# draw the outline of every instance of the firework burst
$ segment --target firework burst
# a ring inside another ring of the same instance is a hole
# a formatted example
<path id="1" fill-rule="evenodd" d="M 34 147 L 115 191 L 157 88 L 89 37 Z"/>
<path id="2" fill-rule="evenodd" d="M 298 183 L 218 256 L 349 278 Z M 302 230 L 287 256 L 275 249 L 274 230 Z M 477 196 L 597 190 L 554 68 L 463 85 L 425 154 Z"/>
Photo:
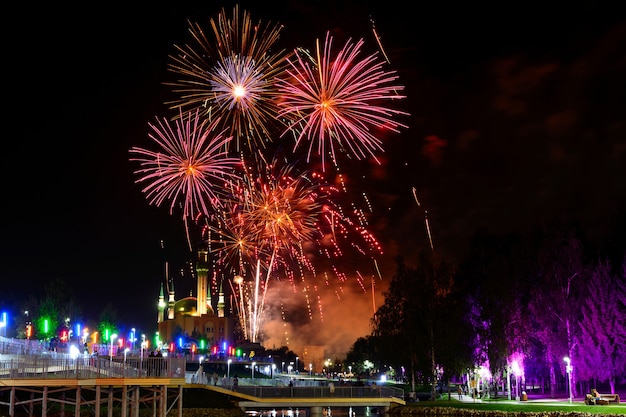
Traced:
<path id="1" fill-rule="evenodd" d="M 288 76 L 278 81 L 278 87 L 283 99 L 279 103 L 279 118 L 290 120 L 289 128 L 283 132 L 283 136 L 290 131 L 295 137 L 294 150 L 308 142 L 308 161 L 315 148 L 324 165 L 325 156 L 328 152 L 336 162 L 337 150 L 360 159 L 370 156 L 376 158 L 376 152 L 383 150 L 381 141 L 373 132 L 374 128 L 398 132 L 400 127 L 407 127 L 396 121 L 393 117 L 408 114 L 402 111 L 393 109 L 382 105 L 405 97 L 398 94 L 404 88 L 396 83 L 398 77 L 395 72 L 383 70 L 384 62 L 377 59 L 376 53 L 360 60 L 360 56 L 363 40 L 354 43 L 349 39 L 336 56 L 332 53 L 333 37 L 328 33 L 322 51 L 317 41 L 317 60 L 312 59 L 311 55 L 301 50 L 296 50 L 294 60 L 287 58 L 291 68 L 287 69 Z"/>
<path id="2" fill-rule="evenodd" d="M 293 276 L 292 268 L 300 269 L 306 263 L 302 248 L 303 243 L 321 238 L 317 225 L 322 218 L 325 207 L 320 200 L 320 185 L 303 174 L 297 174 L 293 165 L 283 165 L 275 161 L 269 165 L 260 164 L 248 168 L 240 183 L 231 185 L 230 198 L 225 201 L 225 208 L 219 212 L 220 216 L 214 216 L 212 226 L 208 228 L 214 255 L 219 259 L 216 264 L 226 268 L 227 275 L 234 274 L 239 277 L 238 284 L 240 297 L 245 295 L 246 299 L 238 301 L 240 321 L 249 340 L 256 341 L 261 327 L 265 297 L 271 275 Z"/>
<path id="3" fill-rule="evenodd" d="M 134 172 L 139 176 L 135 183 L 146 183 L 142 190 L 146 195 L 150 204 L 161 206 L 166 200 L 170 200 L 170 215 L 178 203 L 182 203 L 183 218 L 194 217 L 198 212 L 209 215 L 215 205 L 219 205 L 219 198 L 226 182 L 239 177 L 234 172 L 240 164 L 239 158 L 230 158 L 224 150 L 231 137 L 226 137 L 223 132 L 216 131 L 219 120 L 209 123 L 205 120 L 201 120 L 197 113 L 170 123 L 167 119 L 157 120 L 157 124 L 148 124 L 153 131 L 148 135 L 161 149 L 157 151 L 137 147 L 133 147 L 130 152 L 134 156 L 129 160 L 140 163 L 140 168 Z"/>
<path id="4" fill-rule="evenodd" d="M 277 110 L 276 104 L 277 98 L 276 79 L 280 77 L 286 67 L 286 55 L 283 50 L 274 53 L 270 50 L 279 37 L 282 26 L 278 24 L 253 24 L 248 12 L 241 13 L 236 5 L 230 19 L 223 8 L 216 19 L 211 19 L 212 36 L 208 37 L 200 25 L 190 22 L 190 30 L 194 43 L 176 47 L 178 54 L 170 57 L 169 70 L 181 78 L 169 84 L 180 98 L 167 103 L 171 108 L 200 109 L 202 116 L 209 119 L 220 118 L 219 128 L 228 128 L 229 134 L 233 136 L 239 151 L 244 143 L 252 151 L 264 147 L 271 139 L 270 129 L 275 126 Z"/>
<path id="5" fill-rule="evenodd" d="M 297 170 L 295 165 L 276 159 L 267 165 L 260 159 L 248 166 L 239 183 L 230 182 L 229 197 L 223 201 L 222 209 L 214 213 L 204 233 L 214 259 L 214 268 L 223 274 L 221 279 L 230 282 L 242 330 L 248 340 L 255 341 L 259 340 L 264 320 L 266 297 L 272 281 L 286 281 L 293 287 L 294 294 L 300 293 L 307 297 L 312 296 L 312 288 L 318 288 L 316 268 L 322 266 L 324 286 L 330 285 L 329 271 L 341 285 L 347 281 L 347 275 L 335 264 L 343 255 L 342 245 L 347 241 L 350 247 L 362 254 L 373 256 L 381 250 L 379 244 L 363 223 L 363 214 L 352 210 L 346 214 L 336 201 L 340 190 L 327 183 L 319 173 Z M 316 306 L 322 315 L 322 306 L 318 303 L 308 303 L 309 315 Z"/>

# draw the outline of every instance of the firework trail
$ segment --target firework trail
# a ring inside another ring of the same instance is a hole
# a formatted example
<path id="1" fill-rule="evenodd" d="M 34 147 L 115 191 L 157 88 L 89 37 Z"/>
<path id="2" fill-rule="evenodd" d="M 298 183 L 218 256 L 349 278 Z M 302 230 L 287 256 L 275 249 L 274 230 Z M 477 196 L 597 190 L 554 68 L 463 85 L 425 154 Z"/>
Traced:
<path id="1" fill-rule="evenodd" d="M 282 26 L 278 24 L 253 24 L 248 11 L 239 12 L 239 7 L 235 6 L 230 19 L 223 8 L 217 18 L 210 20 L 212 30 L 209 37 L 198 23 L 189 23 L 193 43 L 175 47 L 178 53 L 170 56 L 169 71 L 181 77 L 175 81 L 167 83 L 179 97 L 166 103 L 173 109 L 200 110 L 202 116 L 210 120 L 220 118 L 219 128 L 228 129 L 236 144 L 238 151 L 243 150 L 244 145 L 253 152 L 264 147 L 272 138 L 271 128 L 278 124 L 276 102 L 278 98 L 275 79 L 280 78 L 286 66 L 286 55 L 283 50 L 273 53 L 271 49 L 279 37 Z"/>
<path id="2" fill-rule="evenodd" d="M 428 213 L 426 209 L 424 209 L 425 223 L 427 233 L 432 253 L 434 256 L 434 248 L 433 244 L 432 237 L 428 220 Z M 416 188 L 414 186 L 412 189 L 412 193 L 416 202 L 419 208 L 420 206 L 421 208 L 421 204 L 417 196 Z"/>
<path id="3" fill-rule="evenodd" d="M 381 39 L 376 29 L 375 23 L 373 18 L 370 18 L 370 22 L 372 26 L 372 31 L 375 38 L 378 44 L 380 50 L 384 57 L 386 62 L 390 64 L 390 61 L 386 53 L 383 48 Z"/>
<path id="4" fill-rule="evenodd" d="M 404 87 L 396 84 L 398 78 L 395 72 L 383 70 L 383 62 L 377 59 L 377 53 L 360 59 L 363 40 L 353 43 L 350 39 L 337 54 L 333 54 L 333 37 L 328 33 L 322 49 L 318 39 L 316 51 L 316 60 L 312 60 L 310 55 L 299 50 L 295 50 L 295 59 L 288 58 L 289 66 L 286 78 L 276 81 L 283 98 L 279 103 L 279 118 L 287 118 L 290 124 L 281 137 L 289 132 L 295 136 L 294 150 L 308 142 L 308 163 L 314 150 L 321 158 L 323 170 L 327 151 L 335 162 L 339 151 L 360 159 L 370 156 L 377 160 L 376 153 L 383 150 L 381 140 L 373 134 L 373 129 L 389 130 L 397 133 L 404 125 L 393 118 L 407 113 L 384 106 L 383 103 L 405 98 L 397 93 Z"/>

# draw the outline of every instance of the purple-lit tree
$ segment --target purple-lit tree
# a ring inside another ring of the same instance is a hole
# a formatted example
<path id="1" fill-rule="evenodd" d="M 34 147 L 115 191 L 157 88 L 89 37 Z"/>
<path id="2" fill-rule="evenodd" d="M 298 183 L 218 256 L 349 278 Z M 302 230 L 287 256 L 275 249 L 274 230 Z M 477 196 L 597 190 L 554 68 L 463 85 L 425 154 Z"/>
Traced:
<path id="1" fill-rule="evenodd" d="M 474 332 L 474 360 L 476 365 L 488 365 L 495 382 L 503 386 L 506 382 L 506 374 L 511 362 L 511 354 L 515 352 L 526 354 L 530 349 L 530 325 L 523 298 L 524 290 L 527 286 L 525 280 L 527 275 L 525 266 L 528 252 L 517 237 L 494 237 L 482 231 L 473 236 L 470 255 L 461 268 L 458 279 L 467 290 L 471 307 L 465 317 L 469 322 Z"/>
<path id="2" fill-rule="evenodd" d="M 576 337 L 577 366 L 580 379 L 584 378 L 593 382 L 592 388 L 596 386 L 595 381 L 608 381 L 612 392 L 615 393 L 615 386 L 618 376 L 623 375 L 626 367 L 626 258 L 620 275 L 614 273 L 609 260 L 602 260 L 590 268 L 589 277 L 587 281 L 586 298 L 581 305 L 582 325 L 579 333 Z"/>
<path id="3" fill-rule="evenodd" d="M 573 356 L 574 337 L 578 331 L 578 320 L 580 304 L 580 299 L 584 282 L 583 275 L 582 244 L 573 232 L 557 232 L 553 234 L 547 234 L 539 251 L 536 281 L 532 288 L 529 306 L 538 329 L 534 336 L 544 344 L 546 360 L 549 365 L 551 393 L 552 398 L 556 396 L 556 388 L 557 366 L 564 375 L 565 364 L 563 358 L 568 355 L 575 364 L 577 359 Z M 572 392 L 575 397 L 575 374 L 574 370 L 572 388 Z"/>

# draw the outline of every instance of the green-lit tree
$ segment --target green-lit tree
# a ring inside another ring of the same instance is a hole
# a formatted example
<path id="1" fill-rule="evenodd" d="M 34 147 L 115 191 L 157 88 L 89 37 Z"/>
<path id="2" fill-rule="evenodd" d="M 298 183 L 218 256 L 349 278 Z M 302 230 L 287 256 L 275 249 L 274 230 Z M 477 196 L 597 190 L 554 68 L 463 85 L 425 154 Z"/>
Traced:
<path id="1" fill-rule="evenodd" d="M 111 335 L 118 333 L 117 314 L 116 310 L 111 303 L 108 303 L 100 314 L 98 324 L 98 331 L 100 334 L 100 343 L 105 343 L 109 342 Z"/>

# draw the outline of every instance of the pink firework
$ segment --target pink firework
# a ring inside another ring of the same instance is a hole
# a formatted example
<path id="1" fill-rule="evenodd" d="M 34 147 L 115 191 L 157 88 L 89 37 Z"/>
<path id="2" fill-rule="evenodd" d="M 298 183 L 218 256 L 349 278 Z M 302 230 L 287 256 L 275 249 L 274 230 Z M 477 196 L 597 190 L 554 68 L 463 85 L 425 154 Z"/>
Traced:
<path id="1" fill-rule="evenodd" d="M 224 149 L 232 138 L 225 136 L 223 131 L 219 132 L 215 130 L 219 123 L 219 118 L 209 124 L 206 120 L 200 120 L 197 112 L 170 123 L 167 119 L 157 120 L 156 124 L 149 125 L 153 132 L 148 135 L 161 149 L 157 151 L 134 147 L 129 151 L 135 156 L 129 160 L 139 162 L 140 166 L 135 172 L 139 177 L 135 183 L 145 183 L 143 190 L 151 204 L 159 206 L 166 200 L 170 200 L 170 214 L 172 214 L 177 203 L 182 202 L 183 218 L 192 218 L 199 213 L 207 215 L 211 212 L 210 208 L 220 203 L 218 197 L 226 182 L 238 178 L 235 170 L 241 163 L 239 159 L 229 157 Z"/>
<path id="2" fill-rule="evenodd" d="M 257 148 L 262 148 L 271 140 L 270 127 L 276 123 L 276 107 L 277 93 L 274 80 L 281 75 L 286 67 L 285 54 L 281 51 L 274 53 L 270 50 L 278 38 L 282 25 L 263 25 L 259 22 L 254 25 L 248 12 L 239 13 L 239 7 L 235 6 L 232 19 L 228 17 L 223 8 L 216 19 L 211 19 L 212 30 L 208 38 L 200 25 L 190 23 L 190 31 L 194 41 L 192 45 L 176 46 L 179 54 L 170 57 L 169 70 L 180 77 L 175 81 L 168 83 L 179 98 L 168 103 L 171 107 L 192 110 L 199 109 L 202 116 L 209 119 L 220 118 L 219 128 L 227 128 L 234 139 L 239 151 L 244 143 L 254 152 Z"/>
<path id="3" fill-rule="evenodd" d="M 287 77 L 278 81 L 279 90 L 282 94 L 282 99 L 279 103 L 279 117 L 290 120 L 289 128 L 281 135 L 291 132 L 295 137 L 294 150 L 308 141 L 308 161 L 315 147 L 324 167 L 325 154 L 329 153 L 334 161 L 337 161 L 336 154 L 339 150 L 361 160 L 370 155 L 376 159 L 376 152 L 383 150 L 381 140 L 373 134 L 373 129 L 384 129 L 399 133 L 399 128 L 406 126 L 393 119 L 399 115 L 408 115 L 405 112 L 387 107 L 383 104 L 405 98 L 397 93 L 404 88 L 396 83 L 398 77 L 395 72 L 383 70 L 384 62 L 378 59 L 376 54 L 359 59 L 363 40 L 354 43 L 349 40 L 336 56 L 332 55 L 333 37 L 328 33 L 322 52 L 317 41 L 317 62 L 308 54 L 300 50 L 295 52 L 295 60 L 288 59 L 290 66 Z"/>

